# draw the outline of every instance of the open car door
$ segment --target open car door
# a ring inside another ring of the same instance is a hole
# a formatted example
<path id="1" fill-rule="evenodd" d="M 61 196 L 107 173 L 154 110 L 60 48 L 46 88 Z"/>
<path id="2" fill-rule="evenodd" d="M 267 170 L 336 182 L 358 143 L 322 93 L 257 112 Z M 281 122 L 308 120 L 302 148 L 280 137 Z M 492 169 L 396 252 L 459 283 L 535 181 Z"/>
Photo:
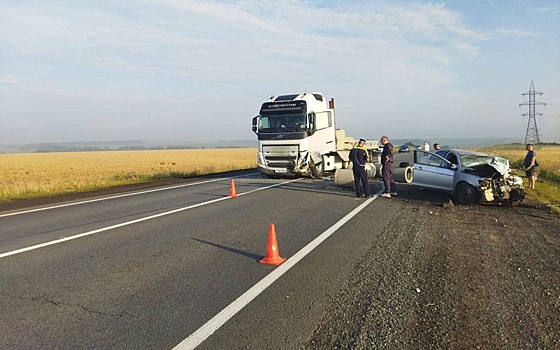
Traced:
<path id="1" fill-rule="evenodd" d="M 453 183 L 454 175 L 457 170 L 457 166 L 440 156 L 434 153 L 420 150 L 414 150 L 414 176 L 412 184 L 419 187 L 440 190 L 452 193 L 453 191 Z"/>

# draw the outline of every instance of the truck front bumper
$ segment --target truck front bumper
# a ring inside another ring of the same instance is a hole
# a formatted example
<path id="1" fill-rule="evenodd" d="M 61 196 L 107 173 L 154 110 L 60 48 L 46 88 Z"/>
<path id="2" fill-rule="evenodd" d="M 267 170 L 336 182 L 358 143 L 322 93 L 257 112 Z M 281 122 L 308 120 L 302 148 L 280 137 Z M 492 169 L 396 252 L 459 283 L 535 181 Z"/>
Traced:
<path id="1" fill-rule="evenodd" d="M 263 152 L 259 152 L 258 157 L 258 167 L 260 172 L 266 175 L 273 176 L 304 176 L 310 173 L 308 157 L 308 152 L 299 152 L 294 155 L 289 156 L 277 154 L 263 154 Z"/>

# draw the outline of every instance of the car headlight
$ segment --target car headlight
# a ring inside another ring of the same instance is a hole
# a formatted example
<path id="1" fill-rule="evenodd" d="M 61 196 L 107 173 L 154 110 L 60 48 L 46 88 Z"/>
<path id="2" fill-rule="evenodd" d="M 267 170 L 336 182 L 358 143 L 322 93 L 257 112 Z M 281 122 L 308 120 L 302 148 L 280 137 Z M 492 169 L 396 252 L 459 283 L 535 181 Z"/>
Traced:
<path id="1" fill-rule="evenodd" d="M 521 177 L 517 176 L 513 176 L 513 184 L 516 185 L 522 185 L 523 183 L 523 179 Z"/>

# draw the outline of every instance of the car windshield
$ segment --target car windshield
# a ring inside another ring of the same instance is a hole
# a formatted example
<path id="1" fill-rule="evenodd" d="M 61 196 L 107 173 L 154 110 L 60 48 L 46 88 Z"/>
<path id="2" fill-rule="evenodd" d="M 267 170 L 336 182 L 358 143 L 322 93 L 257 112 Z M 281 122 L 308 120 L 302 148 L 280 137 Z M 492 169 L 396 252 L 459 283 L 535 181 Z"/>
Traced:
<path id="1" fill-rule="evenodd" d="M 495 160 L 495 158 L 491 156 L 487 155 L 479 154 L 462 154 L 461 156 L 460 154 L 461 164 L 464 168 L 465 167 L 483 164 L 492 164 Z"/>

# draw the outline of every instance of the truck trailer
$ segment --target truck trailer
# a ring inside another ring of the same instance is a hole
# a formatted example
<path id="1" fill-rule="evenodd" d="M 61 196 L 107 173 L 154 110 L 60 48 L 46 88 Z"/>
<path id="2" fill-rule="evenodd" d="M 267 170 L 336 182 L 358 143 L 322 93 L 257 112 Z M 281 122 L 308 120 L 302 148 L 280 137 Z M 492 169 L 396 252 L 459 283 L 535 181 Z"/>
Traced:
<path id="1" fill-rule="evenodd" d="M 327 102 L 321 93 L 305 93 L 273 96 L 262 104 L 258 115 L 252 119 L 252 130 L 258 136 L 258 167 L 261 173 L 269 177 L 295 177 L 302 176 L 320 178 L 326 173 L 350 168 L 349 153 L 356 143 L 355 139 L 346 135 L 344 130 L 336 129 L 336 120 L 334 102 L 333 97 Z M 378 158 L 378 141 L 366 140 L 366 148 L 370 154 L 370 159 Z"/>

